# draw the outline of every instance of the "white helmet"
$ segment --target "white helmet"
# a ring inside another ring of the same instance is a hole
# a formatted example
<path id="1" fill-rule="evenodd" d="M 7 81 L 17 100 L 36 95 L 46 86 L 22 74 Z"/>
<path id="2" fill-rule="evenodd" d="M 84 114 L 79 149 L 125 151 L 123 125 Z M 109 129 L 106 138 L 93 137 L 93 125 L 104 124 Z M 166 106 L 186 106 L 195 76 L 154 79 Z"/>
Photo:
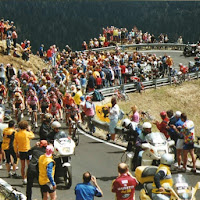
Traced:
<path id="1" fill-rule="evenodd" d="M 52 130 L 53 129 L 58 128 L 62 127 L 61 126 L 60 122 L 56 121 L 54 121 L 51 125 Z"/>
<path id="2" fill-rule="evenodd" d="M 152 128 L 152 126 L 150 122 L 144 122 L 142 127 L 144 128 L 142 129 L 151 128 Z"/>
<path id="3" fill-rule="evenodd" d="M 125 118 L 122 122 L 122 127 L 126 127 L 132 122 L 130 120 L 126 118 L 126 120 Z"/>
<path id="4" fill-rule="evenodd" d="M 174 162 L 174 156 L 171 154 L 163 154 L 161 157 L 160 163 L 162 164 L 169 165 L 173 164 Z"/>

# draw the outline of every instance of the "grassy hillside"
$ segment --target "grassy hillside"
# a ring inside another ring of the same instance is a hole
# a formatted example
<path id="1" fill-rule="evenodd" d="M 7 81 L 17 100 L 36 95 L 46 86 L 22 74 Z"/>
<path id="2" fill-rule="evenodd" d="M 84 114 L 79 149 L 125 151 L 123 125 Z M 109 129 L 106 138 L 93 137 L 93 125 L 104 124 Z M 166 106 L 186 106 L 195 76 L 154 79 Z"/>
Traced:
<path id="1" fill-rule="evenodd" d="M 124 104 L 124 102 L 119 102 L 119 106 L 126 112 L 129 112 L 132 105 L 137 105 L 139 110 L 146 111 L 147 111 L 158 120 L 161 121 L 159 114 L 161 111 L 166 110 L 164 111 L 171 109 L 175 112 L 175 111 L 180 110 L 181 112 L 185 112 L 190 120 L 194 121 L 195 125 L 195 131 L 196 135 L 200 136 L 200 116 L 199 112 L 200 108 L 200 95 L 199 91 L 200 85 L 200 80 L 194 80 L 192 81 L 183 83 L 182 85 L 177 87 L 173 86 L 166 86 L 155 89 L 146 90 L 146 91 L 141 94 L 135 93 L 129 94 L 130 100 L 127 104 Z M 156 130 L 155 126 L 153 130 Z"/>

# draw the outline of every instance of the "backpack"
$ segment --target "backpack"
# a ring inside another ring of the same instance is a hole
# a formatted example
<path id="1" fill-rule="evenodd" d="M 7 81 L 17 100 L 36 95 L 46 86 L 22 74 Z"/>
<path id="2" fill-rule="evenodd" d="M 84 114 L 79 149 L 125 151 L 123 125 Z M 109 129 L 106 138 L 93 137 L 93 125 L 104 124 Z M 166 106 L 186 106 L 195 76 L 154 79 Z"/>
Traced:
<path id="1" fill-rule="evenodd" d="M 124 111 L 120 109 L 118 117 L 118 120 L 122 120 L 124 116 Z"/>
<path id="2" fill-rule="evenodd" d="M 100 101 L 104 100 L 104 97 L 102 93 L 96 90 L 95 90 L 93 94 L 93 99 L 91 100 L 96 101 Z"/>

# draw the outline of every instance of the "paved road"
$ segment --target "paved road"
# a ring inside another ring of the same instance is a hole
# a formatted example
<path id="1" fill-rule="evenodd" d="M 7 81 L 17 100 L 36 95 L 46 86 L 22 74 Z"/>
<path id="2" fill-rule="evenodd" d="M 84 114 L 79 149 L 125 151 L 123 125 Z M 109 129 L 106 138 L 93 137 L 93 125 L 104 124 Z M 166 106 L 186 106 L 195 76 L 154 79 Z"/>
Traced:
<path id="1" fill-rule="evenodd" d="M 73 184 L 71 189 L 67 190 L 64 188 L 62 183 L 58 185 L 57 192 L 58 196 L 58 200 L 65 199 L 70 200 L 74 200 L 75 198 L 74 192 L 74 188 L 77 183 L 82 182 L 82 175 L 84 171 L 89 171 L 98 178 L 97 180 L 104 193 L 102 200 L 114 200 L 114 195 L 110 192 L 112 180 L 117 176 L 117 165 L 120 161 L 123 150 L 94 140 L 83 135 L 81 135 L 80 139 L 80 143 L 76 150 L 76 155 L 72 157 L 73 173 Z M 18 179 L 6 178 L 7 174 L 4 166 L 4 170 L 0 170 L 0 177 L 7 181 L 10 184 L 14 186 L 19 190 L 25 193 L 25 188 L 22 184 L 22 180 Z M 200 178 L 200 173 L 196 175 L 191 174 L 186 172 L 185 176 L 190 184 L 191 184 L 193 187 Z M 37 184 L 34 184 L 33 193 L 33 199 L 41 199 L 39 189 Z M 138 187 L 136 191 L 136 199 L 139 199 L 138 195 L 141 187 Z M 17 173 L 20 173 L 19 169 Z M 35 141 L 31 142 L 34 143 Z"/>

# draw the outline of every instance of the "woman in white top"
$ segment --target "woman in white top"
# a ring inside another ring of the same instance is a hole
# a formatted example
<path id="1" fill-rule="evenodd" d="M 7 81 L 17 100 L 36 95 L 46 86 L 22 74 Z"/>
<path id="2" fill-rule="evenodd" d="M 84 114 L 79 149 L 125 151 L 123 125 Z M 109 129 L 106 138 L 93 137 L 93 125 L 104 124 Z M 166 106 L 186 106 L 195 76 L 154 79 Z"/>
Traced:
<path id="1" fill-rule="evenodd" d="M 111 135 L 111 140 L 113 140 L 114 142 L 115 138 L 115 128 L 117 124 L 118 120 L 119 112 L 119 106 L 117 105 L 117 101 L 115 97 L 114 96 L 111 100 L 112 107 L 109 110 L 109 116 L 110 122 L 109 127 L 109 131 Z"/>

